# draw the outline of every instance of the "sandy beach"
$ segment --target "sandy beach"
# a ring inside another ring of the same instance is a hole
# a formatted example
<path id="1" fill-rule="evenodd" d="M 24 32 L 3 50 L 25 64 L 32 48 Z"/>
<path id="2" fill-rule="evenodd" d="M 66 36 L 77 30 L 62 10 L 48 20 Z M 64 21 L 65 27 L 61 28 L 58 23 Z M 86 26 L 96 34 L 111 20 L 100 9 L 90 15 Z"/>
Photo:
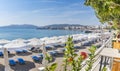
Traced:
<path id="1" fill-rule="evenodd" d="M 18 63 L 14 66 L 10 66 L 10 68 L 14 71 L 39 71 L 38 68 L 43 66 L 43 64 L 40 64 L 43 62 L 34 62 L 32 58 L 32 56 L 35 56 L 33 55 L 37 56 L 41 53 L 40 52 L 36 52 L 28 51 L 28 53 L 23 53 L 17 54 L 14 52 L 10 52 L 9 59 L 14 59 L 17 63 L 17 58 L 23 58 L 25 60 L 25 64 L 23 65 L 18 64 Z M 92 45 L 94 45 L 98 46 L 98 49 L 102 44 L 102 42 L 99 38 L 98 40 L 92 43 L 89 44 L 91 45 L 83 45 L 82 43 L 88 40 L 81 41 L 74 44 L 74 46 L 80 47 L 75 49 L 76 50 L 75 53 L 77 53 L 79 56 L 80 52 L 85 52 L 89 54 L 88 48 Z M 61 56 L 54 56 L 54 61 L 48 64 L 48 66 L 53 63 L 54 63 L 54 62 L 58 64 L 57 70 L 55 71 L 63 71 L 63 65 L 62 67 L 63 61 L 63 55 Z M 0 71 L 4 71 L 4 64 L 5 66 L 4 62 L 4 58 L 2 57 L 0 57 Z M 53 50 L 58 50 L 63 48 L 65 47 L 58 47 L 55 49 Z M 47 52 L 51 51 L 52 50 L 47 50 Z"/>

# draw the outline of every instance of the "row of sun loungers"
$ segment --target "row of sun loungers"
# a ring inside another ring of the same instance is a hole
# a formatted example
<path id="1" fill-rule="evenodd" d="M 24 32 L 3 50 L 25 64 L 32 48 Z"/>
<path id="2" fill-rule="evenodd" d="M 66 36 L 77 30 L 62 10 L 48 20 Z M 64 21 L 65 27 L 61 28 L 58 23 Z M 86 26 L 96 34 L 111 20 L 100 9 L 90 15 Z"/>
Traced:
<path id="1" fill-rule="evenodd" d="M 25 64 L 25 60 L 21 58 L 18 58 L 16 62 L 14 59 L 9 59 L 9 65 L 14 66 L 18 63 L 21 64 Z"/>
<path id="2" fill-rule="evenodd" d="M 15 51 L 17 54 L 22 53 L 27 53 L 29 51 L 25 50 L 15 50 Z"/>
<path id="3" fill-rule="evenodd" d="M 27 53 L 29 51 L 27 50 L 15 50 L 15 51 L 17 54 L 22 53 Z M 3 52 L 1 50 L 0 52 L 0 56 L 3 56 Z M 10 51 L 8 51 L 8 54 L 10 54 Z"/>

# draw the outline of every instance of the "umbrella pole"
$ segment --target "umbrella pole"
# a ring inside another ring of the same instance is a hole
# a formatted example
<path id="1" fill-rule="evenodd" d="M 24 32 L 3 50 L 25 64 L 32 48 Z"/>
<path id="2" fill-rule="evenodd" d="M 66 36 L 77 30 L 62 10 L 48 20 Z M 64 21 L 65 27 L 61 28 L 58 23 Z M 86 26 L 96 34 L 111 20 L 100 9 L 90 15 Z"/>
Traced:
<path id="1" fill-rule="evenodd" d="M 47 64 L 46 57 L 46 53 L 45 44 L 43 44 L 43 59 L 42 63 L 45 68 Z"/>
<path id="2" fill-rule="evenodd" d="M 9 61 L 8 56 L 7 48 L 4 48 L 4 57 L 5 67 L 5 71 L 11 71 L 9 64 L 9 63 L 8 59 Z"/>

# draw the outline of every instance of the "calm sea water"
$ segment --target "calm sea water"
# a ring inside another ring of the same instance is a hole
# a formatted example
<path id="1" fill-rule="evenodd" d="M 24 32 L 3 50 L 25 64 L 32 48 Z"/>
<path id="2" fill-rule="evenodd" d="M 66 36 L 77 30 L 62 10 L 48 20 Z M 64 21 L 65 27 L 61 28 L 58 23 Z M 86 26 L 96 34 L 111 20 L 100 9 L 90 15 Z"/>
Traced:
<path id="1" fill-rule="evenodd" d="M 78 30 L 79 31 L 75 31 L 71 30 L 73 31 L 69 30 L 44 30 L 30 29 L 0 29 L 0 39 L 4 39 L 11 40 L 19 38 L 27 39 L 34 38 L 50 37 L 55 36 L 69 35 L 74 34 L 83 33 L 85 32 L 82 32 Z"/>

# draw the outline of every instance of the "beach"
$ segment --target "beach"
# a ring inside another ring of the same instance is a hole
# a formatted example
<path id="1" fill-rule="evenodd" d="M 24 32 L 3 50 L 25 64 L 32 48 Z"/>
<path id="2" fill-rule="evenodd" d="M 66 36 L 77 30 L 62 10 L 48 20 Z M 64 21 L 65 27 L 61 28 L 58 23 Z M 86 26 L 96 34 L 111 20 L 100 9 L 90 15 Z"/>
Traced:
<path id="1" fill-rule="evenodd" d="M 29 48 L 27 48 L 28 52 L 26 53 L 22 53 L 18 54 L 14 51 L 10 51 L 9 58 L 10 59 L 14 59 L 17 63 L 15 66 L 10 66 L 10 68 L 14 71 L 39 71 L 38 68 L 43 66 L 42 61 L 38 62 L 35 62 L 32 58 L 32 56 L 39 56 L 39 54 L 43 53 L 38 51 L 39 52 L 36 52 L 30 51 L 30 49 L 32 46 Z M 80 52 L 87 52 L 85 53 L 89 54 L 89 51 L 88 50 L 91 45 L 93 45 L 97 46 L 98 49 L 103 43 L 102 39 L 104 39 L 105 42 L 109 37 L 109 33 L 107 32 L 108 33 L 104 33 L 100 34 L 102 33 L 86 34 L 88 35 L 84 34 L 78 34 L 72 35 L 73 37 L 74 46 L 76 51 L 74 52 L 77 53 L 79 56 Z M 47 49 L 46 48 L 47 52 L 54 51 L 60 52 L 58 50 L 62 50 L 66 48 L 63 46 L 59 46 L 53 45 L 56 44 L 58 43 L 58 42 L 53 44 L 54 43 L 52 43 L 54 38 L 55 41 L 56 38 L 63 41 L 60 42 L 59 40 L 59 43 L 60 44 L 64 44 L 67 39 L 68 38 L 65 38 L 69 36 L 60 36 L 58 37 L 52 37 L 48 39 L 49 38 L 45 39 L 47 38 L 42 38 L 42 41 L 45 41 L 46 40 L 51 42 L 47 42 L 48 43 L 52 42 L 51 43 L 51 47 L 52 45 L 54 49 Z M 64 58 L 63 60 L 63 58 L 64 54 L 63 56 L 64 52 L 61 52 L 58 54 L 54 56 L 52 56 L 54 59 L 51 63 L 47 64 L 48 66 L 53 63 L 57 63 L 58 65 L 57 70 L 55 71 L 63 71 L 63 66 L 62 66 Z M 4 58 L 2 57 L 0 57 L 0 71 L 4 71 L 4 66 L 5 66 L 4 62 Z M 21 58 L 25 60 L 25 64 L 22 65 L 18 64 L 17 60 L 17 58 Z M 41 46 L 40 45 L 39 48 L 41 50 L 42 50 L 41 48 L 43 47 Z M 64 41 L 61 39 L 59 38 L 63 38 L 64 40 Z M 104 34 L 104 38 L 102 38 L 103 36 Z M 33 47 L 37 47 L 39 46 L 36 46 Z"/>

